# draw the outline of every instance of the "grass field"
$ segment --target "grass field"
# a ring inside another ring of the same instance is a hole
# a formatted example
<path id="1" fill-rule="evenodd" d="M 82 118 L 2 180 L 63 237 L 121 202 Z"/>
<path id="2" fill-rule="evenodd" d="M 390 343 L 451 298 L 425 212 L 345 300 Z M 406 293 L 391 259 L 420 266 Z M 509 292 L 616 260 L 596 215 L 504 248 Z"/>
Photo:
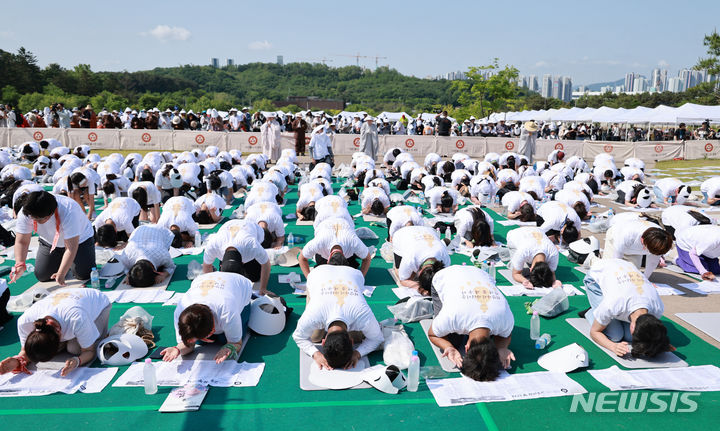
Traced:
<path id="1" fill-rule="evenodd" d="M 672 168 L 685 168 L 690 169 L 700 167 L 716 166 L 720 169 L 720 159 L 699 159 L 697 160 L 674 160 L 660 161 L 655 164 L 655 168 L 660 170 Z"/>

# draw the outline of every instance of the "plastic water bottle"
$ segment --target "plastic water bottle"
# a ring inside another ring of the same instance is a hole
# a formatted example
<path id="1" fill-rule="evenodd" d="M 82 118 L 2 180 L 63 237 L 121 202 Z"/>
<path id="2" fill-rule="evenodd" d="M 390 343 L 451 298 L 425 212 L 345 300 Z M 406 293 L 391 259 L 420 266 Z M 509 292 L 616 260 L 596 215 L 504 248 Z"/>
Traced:
<path id="1" fill-rule="evenodd" d="M 240 204 L 237 209 L 237 213 L 239 218 L 244 218 L 245 216 L 245 211 L 244 204 Z"/>
<path id="2" fill-rule="evenodd" d="M 90 275 L 91 287 L 94 289 L 99 289 L 100 287 L 99 273 L 96 267 L 92 267 L 92 269 Z"/>
<path id="3" fill-rule="evenodd" d="M 608 220 L 611 220 L 614 215 L 614 212 L 612 208 L 611 207 L 607 213 L 607 216 Z"/>
<path id="4" fill-rule="evenodd" d="M 489 273 L 494 282 L 495 280 L 496 282 L 496 273 L 497 269 L 495 265 L 495 262 L 491 261 L 489 263 Z"/>
<path id="5" fill-rule="evenodd" d="M 592 215 L 590 221 L 591 224 L 594 224 L 596 220 L 596 216 L 594 215 Z"/>
<path id="6" fill-rule="evenodd" d="M 416 392 L 418 388 L 419 384 L 419 369 L 420 367 L 418 354 L 417 350 L 413 350 L 411 359 L 410 364 L 408 369 L 407 390 L 411 392 Z"/>
<path id="7" fill-rule="evenodd" d="M 537 340 L 540 336 L 540 318 L 537 311 L 533 311 L 533 314 L 531 318 L 530 327 L 530 338 L 533 340 Z"/>
<path id="8" fill-rule="evenodd" d="M 158 389 L 157 382 L 156 371 L 151 359 L 147 358 L 145 361 L 145 364 L 143 368 L 143 376 L 145 393 L 148 395 L 156 394 Z"/>
<path id="9" fill-rule="evenodd" d="M 289 248 L 293 248 L 294 247 L 295 239 L 293 233 L 290 233 L 287 238 L 287 244 Z"/>
<path id="10" fill-rule="evenodd" d="M 494 201 L 494 206 L 496 207 L 500 206 L 500 200 L 499 196 L 496 195 Z"/>
<path id="11" fill-rule="evenodd" d="M 551 337 L 549 334 L 545 333 L 535 341 L 535 349 L 541 350 L 545 348 L 549 345 L 551 341 Z"/>
<path id="12" fill-rule="evenodd" d="M 198 230 L 195 234 L 194 239 L 194 246 L 196 247 L 200 247 L 202 243 L 202 237 L 199 231 Z"/>
<path id="13" fill-rule="evenodd" d="M 188 265 L 187 273 L 187 277 L 190 281 L 191 280 L 195 279 L 198 275 L 202 273 L 202 265 L 196 260 L 191 260 Z"/>

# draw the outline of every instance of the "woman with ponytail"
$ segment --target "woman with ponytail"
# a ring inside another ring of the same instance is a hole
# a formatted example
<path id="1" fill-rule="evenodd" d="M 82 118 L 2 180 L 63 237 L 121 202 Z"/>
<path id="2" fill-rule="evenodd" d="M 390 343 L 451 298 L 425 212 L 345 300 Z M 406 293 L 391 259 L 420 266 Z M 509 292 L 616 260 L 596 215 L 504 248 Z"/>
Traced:
<path id="1" fill-rule="evenodd" d="M 28 367 L 31 363 L 48 362 L 59 353 L 67 351 L 73 356 L 65 362 L 60 375 L 65 376 L 74 369 L 94 362 L 97 342 L 108 335 L 108 322 L 111 305 L 106 295 L 94 289 L 70 288 L 56 291 L 33 305 L 19 318 L 17 326 L 21 349 L 18 355 L 7 358 L 0 363 L 0 374 L 11 373 L 29 373 Z"/>
<path id="2" fill-rule="evenodd" d="M 454 223 L 457 230 L 457 234 L 466 246 L 471 248 L 481 246 L 493 246 L 495 243 L 493 235 L 494 224 L 492 218 L 482 210 L 480 206 L 471 206 L 462 209 L 456 213 Z"/>

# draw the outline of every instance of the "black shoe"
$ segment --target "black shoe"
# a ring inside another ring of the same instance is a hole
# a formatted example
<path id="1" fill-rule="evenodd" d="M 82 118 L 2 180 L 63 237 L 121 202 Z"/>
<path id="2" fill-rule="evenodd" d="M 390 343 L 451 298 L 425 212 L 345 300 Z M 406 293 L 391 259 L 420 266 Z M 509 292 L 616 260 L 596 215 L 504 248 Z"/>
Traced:
<path id="1" fill-rule="evenodd" d="M 586 313 L 592 308 L 590 307 L 582 311 L 578 312 L 578 316 L 581 318 L 585 318 Z"/>

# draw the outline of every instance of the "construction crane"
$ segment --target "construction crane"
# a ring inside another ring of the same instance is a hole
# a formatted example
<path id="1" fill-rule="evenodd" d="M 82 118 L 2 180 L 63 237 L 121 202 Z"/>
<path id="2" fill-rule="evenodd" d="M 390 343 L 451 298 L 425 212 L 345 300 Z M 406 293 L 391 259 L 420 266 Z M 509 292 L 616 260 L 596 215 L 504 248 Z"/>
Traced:
<path id="1" fill-rule="evenodd" d="M 378 68 L 378 60 L 381 59 L 386 59 L 389 57 L 379 56 L 374 56 L 373 58 L 375 59 L 376 69 Z"/>
<path id="2" fill-rule="evenodd" d="M 359 66 L 359 59 L 362 58 L 370 58 L 370 57 L 358 54 L 356 55 L 338 54 L 336 55 L 339 56 L 355 58 L 356 60 L 356 65 Z"/>
<path id="3" fill-rule="evenodd" d="M 302 62 L 307 62 L 316 63 L 320 62 L 324 65 L 328 65 L 325 63 L 330 62 L 331 62 L 334 60 L 323 57 L 324 58 L 318 59 L 298 59 L 295 61 Z"/>

